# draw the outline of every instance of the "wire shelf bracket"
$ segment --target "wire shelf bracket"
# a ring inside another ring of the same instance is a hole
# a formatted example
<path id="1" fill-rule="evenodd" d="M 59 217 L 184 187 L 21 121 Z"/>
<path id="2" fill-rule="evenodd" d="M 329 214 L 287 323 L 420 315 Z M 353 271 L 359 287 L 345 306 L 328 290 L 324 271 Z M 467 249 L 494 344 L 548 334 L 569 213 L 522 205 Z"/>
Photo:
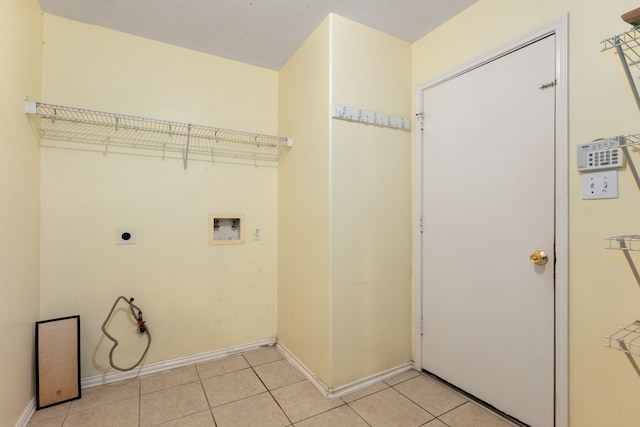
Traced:
<path id="1" fill-rule="evenodd" d="M 626 32 L 602 41 L 603 47 L 602 51 L 613 49 L 615 50 L 620 60 L 637 106 L 640 110 L 640 97 L 638 90 L 631 74 L 630 67 L 633 66 L 640 67 L 640 25 Z"/>
<path id="2" fill-rule="evenodd" d="M 292 138 L 277 136 L 162 120 L 49 104 L 25 99 L 25 112 L 33 118 L 40 137 L 55 140 L 100 144 L 104 145 L 104 154 L 112 147 L 122 147 L 140 150 L 144 149 L 161 151 L 163 159 L 167 153 L 180 153 L 185 171 L 190 155 L 233 157 L 258 161 L 278 162 L 282 154 L 294 144 Z"/>
<path id="3" fill-rule="evenodd" d="M 604 249 L 609 249 L 627 251 L 640 251 L 640 235 L 622 235 L 620 236 L 616 236 L 605 238 L 610 244 Z"/>
<path id="4" fill-rule="evenodd" d="M 636 356 L 640 356 L 640 321 L 637 320 L 624 327 L 620 327 L 619 330 L 610 335 L 605 335 L 606 342 L 605 343 L 605 347 L 632 355 Z"/>

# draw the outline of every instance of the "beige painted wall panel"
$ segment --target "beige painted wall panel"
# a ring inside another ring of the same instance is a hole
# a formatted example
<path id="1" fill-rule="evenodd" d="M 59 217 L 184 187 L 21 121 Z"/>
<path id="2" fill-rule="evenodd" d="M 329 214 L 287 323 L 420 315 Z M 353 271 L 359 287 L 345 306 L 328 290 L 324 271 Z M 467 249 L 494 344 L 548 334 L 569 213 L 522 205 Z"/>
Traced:
<path id="1" fill-rule="evenodd" d="M 74 149 L 42 148 L 42 256 L 41 315 L 48 318 L 80 313 L 82 320 L 82 377 L 110 371 L 107 357 L 110 344 L 99 330 L 116 296 L 134 297 L 144 314 L 154 340 L 145 363 L 159 362 L 274 337 L 276 333 L 276 302 L 277 168 L 221 158 L 190 161 L 185 171 L 181 160 L 85 151 L 74 145 Z M 264 133 L 277 132 L 277 72 L 222 59 L 45 14 L 45 39 L 43 99 L 47 102 Z M 246 227 L 262 226 L 262 241 L 247 240 L 243 245 L 208 246 L 208 213 L 243 213 Z M 145 342 L 134 335 L 135 327 L 124 321 L 114 323 L 110 333 L 123 340 L 115 363 L 124 367 L 137 360 Z M 117 227 L 135 227 L 136 245 L 115 245 Z"/>
<path id="2" fill-rule="evenodd" d="M 45 102 L 84 108 L 225 128 L 270 134 L 277 133 L 277 72 L 96 26 L 85 24 L 46 13 L 44 23 L 44 44 L 43 95 Z"/>
<path id="3" fill-rule="evenodd" d="M 333 386 L 340 386 L 400 365 L 411 360 L 411 295 L 412 291 L 411 272 L 412 233 L 411 192 L 412 185 L 409 165 L 411 161 L 411 132 L 333 119 L 332 124 L 331 149 L 331 260 Z M 338 16 L 332 15 L 332 102 L 397 116 L 410 117 L 411 93 L 411 46 L 407 43 Z"/>
<path id="4" fill-rule="evenodd" d="M 328 18 L 317 28 L 280 71 L 279 119 L 280 133 L 293 136 L 295 145 L 280 162 L 278 193 L 278 339 L 295 357 L 324 382 L 328 384 L 331 378 L 330 349 L 331 312 L 330 301 L 330 227 L 329 182 L 329 23 Z"/>
<path id="5" fill-rule="evenodd" d="M 413 82 L 417 85 L 542 25 L 565 14 L 569 13 L 569 70 L 570 140 L 569 144 L 570 206 L 570 363 L 569 406 L 570 426 L 635 425 L 640 414 L 636 398 L 640 375 L 624 354 L 604 348 L 604 335 L 638 318 L 640 303 L 640 283 L 636 283 L 622 253 L 604 250 L 606 236 L 638 233 L 637 213 L 640 207 L 640 191 L 626 168 L 619 173 L 619 200 L 585 201 L 581 199 L 581 177 L 575 170 L 575 149 L 578 144 L 598 138 L 639 132 L 638 112 L 614 52 L 601 53 L 601 41 L 630 28 L 620 18 L 621 14 L 638 7 L 634 1 L 606 2 L 591 0 L 516 2 L 505 0 L 482 0 L 413 45 Z M 639 165 L 640 161 L 636 151 L 634 158 Z M 639 71 L 633 70 L 637 80 Z M 636 266 L 640 262 L 634 254 Z"/>
<path id="6" fill-rule="evenodd" d="M 3 341 L 0 347 L 0 376 L 5 387 L 0 390 L 0 425 L 7 426 L 15 425 L 35 394 L 34 365 L 34 322 L 38 320 L 39 300 L 39 258 L 40 211 L 39 190 L 40 186 L 39 151 L 37 140 L 24 113 L 24 97 L 39 98 L 41 90 L 42 15 L 37 0 L 3 1 L 0 19 L 0 114 L 2 133 L 0 140 L 0 222 L 4 230 L 0 245 L 0 332 Z"/>

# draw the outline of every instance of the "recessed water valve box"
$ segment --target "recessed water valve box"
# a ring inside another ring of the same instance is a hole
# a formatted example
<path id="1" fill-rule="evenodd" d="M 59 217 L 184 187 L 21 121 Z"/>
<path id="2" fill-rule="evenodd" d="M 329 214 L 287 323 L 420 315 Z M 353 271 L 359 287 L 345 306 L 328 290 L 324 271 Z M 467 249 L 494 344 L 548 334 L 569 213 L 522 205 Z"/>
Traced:
<path id="1" fill-rule="evenodd" d="M 208 223 L 209 235 L 209 245 L 219 245 L 240 244 L 244 244 L 244 216 L 240 214 L 210 214 Z"/>
<path id="2" fill-rule="evenodd" d="M 136 243 L 136 235 L 135 228 L 127 227 L 125 228 L 118 228 L 116 231 L 116 245 L 131 245 Z"/>

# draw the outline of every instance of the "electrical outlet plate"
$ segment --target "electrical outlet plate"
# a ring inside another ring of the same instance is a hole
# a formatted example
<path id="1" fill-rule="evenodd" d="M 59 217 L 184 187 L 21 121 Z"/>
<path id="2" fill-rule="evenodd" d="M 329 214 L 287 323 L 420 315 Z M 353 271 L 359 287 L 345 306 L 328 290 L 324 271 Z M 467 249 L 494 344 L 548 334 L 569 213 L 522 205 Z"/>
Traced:
<path id="1" fill-rule="evenodd" d="M 135 228 L 129 227 L 122 228 L 118 228 L 116 231 L 116 245 L 131 245 L 136 243 L 136 235 Z"/>
<path id="2" fill-rule="evenodd" d="M 582 198 L 586 200 L 589 199 L 607 199 L 618 198 L 618 170 L 607 170 L 609 171 L 604 171 L 585 173 L 582 174 Z"/>
<path id="3" fill-rule="evenodd" d="M 252 237 L 254 241 L 258 241 L 262 240 L 262 227 L 258 225 L 254 225 L 252 228 Z"/>

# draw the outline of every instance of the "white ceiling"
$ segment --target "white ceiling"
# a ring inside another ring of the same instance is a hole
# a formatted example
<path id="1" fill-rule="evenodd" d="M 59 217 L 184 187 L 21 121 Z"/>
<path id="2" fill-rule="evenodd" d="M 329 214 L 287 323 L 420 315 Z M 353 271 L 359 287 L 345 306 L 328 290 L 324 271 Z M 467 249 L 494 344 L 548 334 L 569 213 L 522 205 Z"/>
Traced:
<path id="1" fill-rule="evenodd" d="M 409 42 L 414 42 L 478 0 L 39 0 L 45 12 L 92 24 L 271 69 L 279 70 L 282 66 L 326 16 L 332 12 Z"/>

